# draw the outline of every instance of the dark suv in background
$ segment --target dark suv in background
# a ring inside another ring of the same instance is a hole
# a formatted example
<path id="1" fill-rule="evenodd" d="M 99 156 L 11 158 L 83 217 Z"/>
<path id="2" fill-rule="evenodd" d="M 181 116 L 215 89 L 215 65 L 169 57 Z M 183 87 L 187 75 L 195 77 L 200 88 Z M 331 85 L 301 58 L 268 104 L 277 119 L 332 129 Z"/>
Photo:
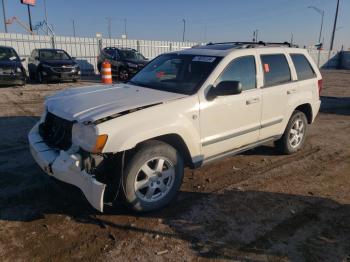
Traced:
<path id="1" fill-rule="evenodd" d="M 148 59 L 146 58 L 140 53 L 134 49 L 126 48 L 107 47 L 102 49 L 100 54 L 98 58 L 98 64 L 97 62 L 98 69 L 101 73 L 101 67 L 103 62 L 106 61 L 110 63 L 112 67 L 112 75 L 116 78 L 121 81 L 126 81 L 128 80 L 148 63 Z"/>
<path id="2" fill-rule="evenodd" d="M 32 80 L 36 79 L 41 84 L 44 80 L 49 81 L 65 81 L 63 80 L 78 81 L 80 78 L 81 72 L 79 66 L 75 60 L 66 51 L 58 49 L 36 49 L 32 51 L 31 55 L 28 60 L 28 66 L 29 76 Z"/>
<path id="3" fill-rule="evenodd" d="M 17 53 L 12 47 L 0 46 L 0 85 L 25 85 L 26 81 L 26 72 L 21 62 L 25 60 L 20 59 Z"/>

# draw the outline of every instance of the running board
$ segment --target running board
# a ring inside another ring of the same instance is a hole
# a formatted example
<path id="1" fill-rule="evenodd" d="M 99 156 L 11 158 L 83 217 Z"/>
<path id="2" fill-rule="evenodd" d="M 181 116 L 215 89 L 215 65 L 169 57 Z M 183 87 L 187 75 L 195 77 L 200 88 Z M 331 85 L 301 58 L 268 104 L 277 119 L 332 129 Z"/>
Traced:
<path id="1" fill-rule="evenodd" d="M 275 136 L 268 138 L 262 140 L 239 148 L 221 153 L 207 158 L 202 161 L 199 166 L 205 165 L 217 160 L 235 155 L 239 154 L 246 151 L 262 145 L 269 142 L 278 140 L 281 136 L 280 134 L 279 136 Z"/>

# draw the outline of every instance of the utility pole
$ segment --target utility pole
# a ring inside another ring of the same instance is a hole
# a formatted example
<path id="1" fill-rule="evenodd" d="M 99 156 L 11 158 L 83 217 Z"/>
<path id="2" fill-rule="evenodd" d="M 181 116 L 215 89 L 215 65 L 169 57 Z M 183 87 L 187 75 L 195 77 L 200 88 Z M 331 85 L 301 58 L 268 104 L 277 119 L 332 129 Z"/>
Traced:
<path id="1" fill-rule="evenodd" d="M 185 38 L 186 26 L 186 20 L 184 19 L 182 19 L 183 23 L 183 34 L 182 41 L 185 42 Z"/>
<path id="2" fill-rule="evenodd" d="M 4 25 L 5 33 L 8 33 L 6 21 L 6 17 L 5 4 L 5 0 L 2 0 L 3 15 L 4 21 Z"/>
<path id="3" fill-rule="evenodd" d="M 124 22 L 124 33 L 127 38 L 127 20 L 125 17 Z"/>
<path id="4" fill-rule="evenodd" d="M 314 6 L 308 6 L 308 8 L 311 8 L 315 10 L 315 11 L 321 15 L 321 24 L 319 36 L 318 41 L 318 43 L 321 43 L 322 33 L 323 29 L 324 17 L 324 10 L 321 10 L 321 9 Z"/>
<path id="5" fill-rule="evenodd" d="M 335 33 L 337 25 L 338 14 L 339 10 L 339 4 L 340 0 L 337 0 L 336 14 L 335 15 L 334 24 L 332 34 L 330 47 L 330 51 L 334 50 L 333 49 L 334 43 Z"/>
<path id="6" fill-rule="evenodd" d="M 29 23 L 30 31 L 32 31 L 33 33 L 32 22 L 30 9 L 30 5 L 28 4 L 27 4 L 28 14 L 29 19 Z"/>
<path id="7" fill-rule="evenodd" d="M 258 42 L 258 34 L 259 30 L 257 29 L 253 31 L 253 42 L 256 42 L 254 43 Z"/>
<path id="8" fill-rule="evenodd" d="M 76 37 L 76 32 L 75 25 L 75 21 L 76 20 L 72 19 L 73 32 L 73 36 Z"/>
<path id="9" fill-rule="evenodd" d="M 291 37 L 290 44 L 293 45 L 293 40 L 294 36 L 292 32 L 291 35 Z"/>
<path id="10" fill-rule="evenodd" d="M 44 7 L 45 16 L 46 26 L 46 31 L 47 35 L 49 35 L 48 20 L 47 10 L 46 5 L 46 0 L 43 1 Z"/>
<path id="11" fill-rule="evenodd" d="M 110 17 L 106 17 L 106 19 L 108 23 L 108 33 L 110 40 L 111 38 L 111 22 L 112 18 Z"/>

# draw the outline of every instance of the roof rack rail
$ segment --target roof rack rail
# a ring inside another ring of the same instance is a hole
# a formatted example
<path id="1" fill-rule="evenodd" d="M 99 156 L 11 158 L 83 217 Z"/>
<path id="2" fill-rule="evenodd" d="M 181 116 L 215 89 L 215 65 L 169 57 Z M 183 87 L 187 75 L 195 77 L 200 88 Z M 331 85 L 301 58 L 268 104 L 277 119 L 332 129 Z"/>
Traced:
<path id="1" fill-rule="evenodd" d="M 254 42 L 237 41 L 233 42 L 225 42 L 213 43 L 211 42 L 206 45 L 218 45 L 229 44 L 233 44 L 238 46 L 240 45 L 257 46 L 284 46 L 293 47 L 297 47 L 297 45 L 294 45 L 288 42 L 262 42 L 264 41 Z"/>

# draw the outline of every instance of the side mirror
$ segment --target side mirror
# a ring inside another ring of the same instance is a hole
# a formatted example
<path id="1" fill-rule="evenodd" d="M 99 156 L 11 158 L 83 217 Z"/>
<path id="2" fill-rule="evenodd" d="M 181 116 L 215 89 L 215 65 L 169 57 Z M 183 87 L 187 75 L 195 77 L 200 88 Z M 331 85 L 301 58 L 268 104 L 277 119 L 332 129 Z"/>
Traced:
<path id="1" fill-rule="evenodd" d="M 25 62 L 26 60 L 27 59 L 24 58 L 20 59 L 21 62 Z"/>
<path id="2" fill-rule="evenodd" d="M 72 57 L 71 56 L 72 60 L 76 60 L 76 57 Z"/>
<path id="3" fill-rule="evenodd" d="M 221 81 L 216 87 L 212 87 L 209 91 L 207 95 L 207 97 L 212 99 L 219 96 L 223 96 L 236 95 L 241 93 L 242 91 L 242 86 L 240 82 L 241 81 Z"/>

